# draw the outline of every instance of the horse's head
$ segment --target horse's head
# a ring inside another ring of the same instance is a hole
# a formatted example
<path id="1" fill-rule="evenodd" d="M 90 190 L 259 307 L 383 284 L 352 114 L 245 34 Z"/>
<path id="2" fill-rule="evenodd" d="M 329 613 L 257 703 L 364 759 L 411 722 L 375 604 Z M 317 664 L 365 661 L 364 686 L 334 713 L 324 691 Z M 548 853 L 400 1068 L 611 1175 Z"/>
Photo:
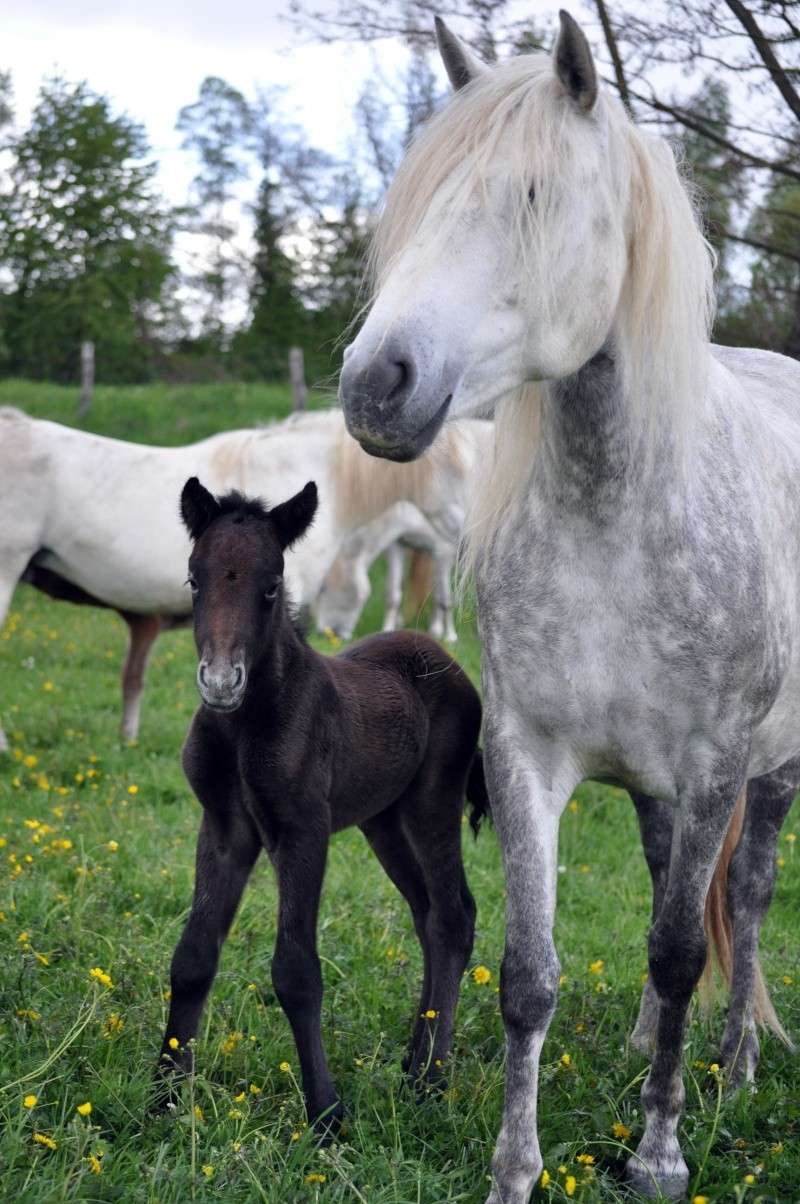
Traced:
<path id="1" fill-rule="evenodd" d="M 326 578 L 316 604 L 316 616 L 317 630 L 324 634 L 330 631 L 342 639 L 349 640 L 371 592 L 367 563 L 364 557 L 342 555 L 334 563 Z"/>
<path id="2" fill-rule="evenodd" d="M 193 597 L 193 624 L 199 659 L 196 682 L 204 703 L 215 711 L 233 711 L 243 702 L 249 674 L 268 649 L 276 620 L 284 613 L 283 577 L 285 552 L 308 528 L 317 509 L 317 489 L 313 481 L 289 500 L 269 510 L 261 501 L 247 498 L 235 491 L 217 499 L 194 477 L 187 481 L 181 496 L 181 515 L 194 545 L 189 562 L 189 582 Z"/>
<path id="3" fill-rule="evenodd" d="M 616 101 L 600 93 L 589 44 L 572 18 L 563 11 L 554 55 L 524 55 L 489 68 L 480 63 L 439 20 L 436 34 L 455 94 L 412 145 L 390 189 L 373 248 L 374 302 L 363 328 L 346 353 L 341 379 L 341 397 L 349 430 L 368 451 L 394 459 L 413 459 L 430 444 L 446 417 L 489 411 L 497 400 L 527 382 L 569 376 L 598 352 L 609 335 L 625 277 L 628 241 L 629 175 L 616 161 L 613 130 L 628 120 Z"/>

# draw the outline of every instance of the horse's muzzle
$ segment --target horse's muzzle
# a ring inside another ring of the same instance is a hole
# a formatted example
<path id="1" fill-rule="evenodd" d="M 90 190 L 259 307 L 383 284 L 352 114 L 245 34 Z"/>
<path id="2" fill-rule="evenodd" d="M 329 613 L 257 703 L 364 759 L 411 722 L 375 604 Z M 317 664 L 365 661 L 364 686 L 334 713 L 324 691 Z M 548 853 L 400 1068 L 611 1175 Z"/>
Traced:
<path id="1" fill-rule="evenodd" d="M 197 675 L 198 690 L 205 705 L 218 712 L 230 712 L 235 710 L 242 704 L 247 684 L 247 673 L 243 662 L 225 663 L 201 660 L 198 666 Z"/>

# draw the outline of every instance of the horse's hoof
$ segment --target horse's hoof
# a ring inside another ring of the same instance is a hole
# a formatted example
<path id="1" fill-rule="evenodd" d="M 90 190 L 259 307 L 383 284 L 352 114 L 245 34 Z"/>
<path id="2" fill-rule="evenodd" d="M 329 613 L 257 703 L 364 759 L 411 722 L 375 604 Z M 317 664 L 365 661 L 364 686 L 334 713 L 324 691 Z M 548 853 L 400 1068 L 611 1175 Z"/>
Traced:
<path id="1" fill-rule="evenodd" d="M 687 1193 L 689 1182 L 688 1167 L 674 1164 L 662 1169 L 645 1165 L 641 1159 L 634 1156 L 626 1163 L 626 1180 L 631 1187 L 645 1197 L 653 1199 L 664 1198 L 671 1200 L 683 1200 Z"/>
<path id="2" fill-rule="evenodd" d="M 318 1113 L 311 1122 L 315 1133 L 318 1144 L 325 1146 L 336 1140 L 340 1132 L 344 1118 L 344 1109 L 341 1100 L 336 1100 L 334 1104 Z"/>

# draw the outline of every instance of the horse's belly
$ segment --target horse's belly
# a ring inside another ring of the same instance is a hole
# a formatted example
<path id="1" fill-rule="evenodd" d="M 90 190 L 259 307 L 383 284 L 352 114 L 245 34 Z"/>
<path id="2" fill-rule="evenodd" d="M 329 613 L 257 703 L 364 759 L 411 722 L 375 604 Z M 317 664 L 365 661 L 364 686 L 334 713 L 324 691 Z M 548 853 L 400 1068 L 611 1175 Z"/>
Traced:
<path id="1" fill-rule="evenodd" d="M 90 550 L 73 549 L 68 558 L 47 551 L 38 557 L 38 562 L 84 590 L 110 607 L 135 613 L 171 616 L 185 615 L 191 612 L 191 598 L 182 573 L 177 570 L 177 559 L 171 571 L 161 570 L 144 556 L 137 562 L 127 558 L 119 564 L 112 555 L 97 556 Z"/>

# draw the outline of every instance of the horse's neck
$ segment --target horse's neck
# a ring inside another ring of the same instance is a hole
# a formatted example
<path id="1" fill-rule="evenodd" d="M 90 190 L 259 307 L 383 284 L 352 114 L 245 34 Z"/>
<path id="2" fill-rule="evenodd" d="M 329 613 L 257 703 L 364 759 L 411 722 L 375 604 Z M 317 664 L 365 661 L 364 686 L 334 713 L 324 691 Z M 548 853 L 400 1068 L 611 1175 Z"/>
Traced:
<path id="1" fill-rule="evenodd" d="M 669 415 L 657 416 L 653 421 L 662 423 L 651 432 L 649 447 L 645 448 L 638 435 L 637 418 L 624 395 L 619 373 L 612 356 L 603 350 L 573 376 L 549 383 L 543 391 L 537 484 L 560 510 L 581 511 L 605 523 L 613 510 L 650 487 L 677 474 L 679 450 L 669 428 Z"/>
<path id="2" fill-rule="evenodd" d="M 259 722 L 259 717 L 283 711 L 286 691 L 296 684 L 304 657 L 314 654 L 297 633 L 285 603 L 281 603 L 282 609 L 276 626 L 271 633 L 267 650 L 257 661 L 251 676 L 251 695 L 247 712 Z"/>

